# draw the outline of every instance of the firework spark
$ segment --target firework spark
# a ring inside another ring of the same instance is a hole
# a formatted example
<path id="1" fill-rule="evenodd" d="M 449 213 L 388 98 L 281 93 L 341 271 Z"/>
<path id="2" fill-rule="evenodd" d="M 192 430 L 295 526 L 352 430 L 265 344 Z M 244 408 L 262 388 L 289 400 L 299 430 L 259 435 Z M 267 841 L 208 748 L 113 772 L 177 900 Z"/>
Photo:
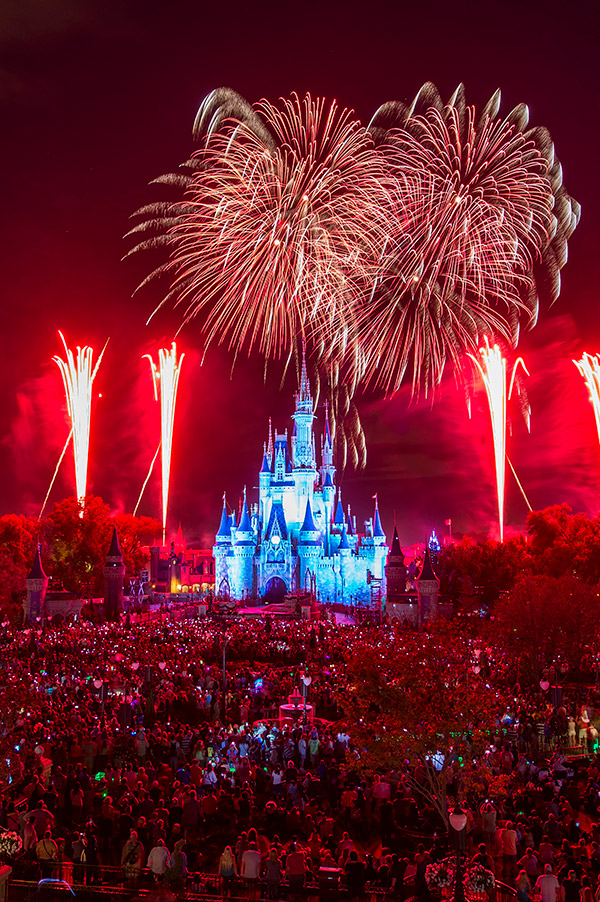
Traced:
<path id="1" fill-rule="evenodd" d="M 507 370 L 506 361 L 497 344 L 491 347 L 486 336 L 485 347 L 478 349 L 482 359 L 481 363 L 474 354 L 469 355 L 475 364 L 481 376 L 487 395 L 491 421 L 495 463 L 499 530 L 500 541 L 503 542 L 504 530 L 504 510 L 506 447 L 507 401 L 511 397 L 517 368 L 520 364 L 527 375 L 529 374 L 522 358 L 518 358 L 514 365 L 509 386 L 507 388 Z"/>
<path id="2" fill-rule="evenodd" d="M 600 355 L 596 354 L 595 356 L 585 352 L 581 358 L 573 361 L 584 380 L 589 392 L 591 402 L 593 407 L 599 442 L 600 440 Z"/>
<path id="3" fill-rule="evenodd" d="M 76 357 L 67 346 L 63 333 L 59 331 L 65 352 L 65 360 L 57 355 L 52 358 L 60 370 L 64 385 L 68 414 L 71 422 L 77 498 L 84 503 L 86 494 L 90 436 L 92 396 L 93 383 L 108 343 L 107 341 L 94 366 L 93 361 L 93 350 L 90 346 L 78 347 Z"/>
<path id="4" fill-rule="evenodd" d="M 159 442 L 158 446 L 150 465 L 148 472 L 144 481 L 141 488 L 138 499 L 133 511 L 133 516 L 135 517 L 139 508 L 144 492 L 151 477 L 154 467 L 157 458 L 161 447 L 161 442 Z"/>
<path id="5" fill-rule="evenodd" d="M 154 362 L 150 354 L 143 355 L 149 360 L 152 374 L 155 400 L 160 399 L 161 422 L 162 503 L 163 525 L 163 544 L 165 544 L 171 466 L 173 435 L 176 403 L 181 367 L 185 354 L 181 354 L 177 360 L 176 342 L 172 342 L 171 349 L 159 349 L 158 356 L 158 367 Z"/>
<path id="6" fill-rule="evenodd" d="M 412 364 L 413 388 L 422 383 L 427 391 L 438 383 L 449 358 L 458 370 L 465 350 L 475 353 L 482 334 L 495 336 L 515 347 L 521 322 L 533 323 L 537 316 L 540 291 L 555 301 L 560 289 L 560 270 L 567 258 L 567 240 L 578 223 L 580 208 L 562 187 L 562 171 L 546 129 L 528 129 L 528 109 L 523 103 L 503 118 L 499 117 L 500 91 L 496 92 L 478 116 L 474 107 L 467 106 L 462 85 L 445 105 L 434 85 L 424 85 L 411 105 L 387 103 L 375 114 L 370 126 L 376 142 L 398 184 L 396 214 L 390 222 L 390 237 L 384 256 L 379 287 L 371 303 L 364 304 L 358 326 L 368 356 L 380 364 L 373 377 L 387 391 L 397 389 L 407 368 Z"/>
<path id="7" fill-rule="evenodd" d="M 232 91 L 222 89 L 209 96 L 200 108 L 194 131 L 200 147 L 177 175 L 159 179 L 184 190 L 180 202 L 151 204 L 138 212 L 144 218 L 131 232 L 144 239 L 132 251 L 164 245 L 171 258 L 141 284 L 160 274 L 168 278 L 169 290 L 162 304 L 172 300 L 185 306 L 184 323 L 199 315 L 206 344 L 226 342 L 236 357 L 242 348 L 260 353 L 267 359 L 297 358 L 301 336 L 307 341 L 321 381 L 329 395 L 337 395 L 341 361 L 344 367 L 343 382 L 357 384 L 364 374 L 362 351 L 354 339 L 354 311 L 359 299 L 373 289 L 393 207 L 384 162 L 368 133 L 349 110 L 307 96 L 302 101 L 295 95 L 277 107 L 264 100 L 252 107 Z M 352 422 L 345 423 L 344 435 L 354 443 L 350 453 L 357 459 L 361 456 L 362 442 L 360 423 L 352 409 Z M 331 409 L 351 407 L 343 399 Z"/>

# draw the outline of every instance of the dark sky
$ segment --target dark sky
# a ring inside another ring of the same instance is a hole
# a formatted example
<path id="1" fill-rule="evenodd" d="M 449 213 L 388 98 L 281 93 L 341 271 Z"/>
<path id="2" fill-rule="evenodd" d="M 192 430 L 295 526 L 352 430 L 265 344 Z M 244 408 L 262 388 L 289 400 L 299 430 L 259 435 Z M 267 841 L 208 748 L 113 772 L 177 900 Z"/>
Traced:
<path id="1" fill-rule="evenodd" d="M 425 80 L 433 80 L 446 99 L 462 80 L 470 102 L 481 105 L 497 87 L 502 88 L 505 113 L 522 100 L 530 106 L 531 122 L 550 128 L 570 192 L 583 206 L 581 223 L 570 243 L 561 297 L 552 310 L 543 309 L 536 329 L 522 337 L 520 350 L 532 371 L 528 389 L 533 412 L 531 436 L 516 415 L 508 451 L 534 508 L 565 501 L 592 514 L 600 507 L 600 458 L 591 410 L 582 382 L 570 360 L 583 350 L 600 351 L 600 323 L 596 314 L 599 232 L 598 135 L 599 131 L 598 24 L 595 3 L 522 3 L 351 2 L 288 3 L 118 2 L 111 0 L 6 0 L 0 5 L 1 211 L 0 429 L 1 511 L 38 512 L 67 432 L 58 371 L 49 358 L 59 351 L 57 329 L 64 330 L 71 345 L 110 341 L 97 383 L 101 395 L 94 413 L 89 487 L 117 509 L 132 510 L 156 444 L 156 415 L 144 353 L 173 338 L 178 315 L 165 311 L 147 328 L 146 318 L 160 298 L 153 290 L 130 296 L 149 265 L 143 260 L 119 262 L 129 246 L 123 239 L 131 213 L 157 197 L 147 182 L 181 163 L 192 149 L 191 126 L 200 100 L 216 86 L 230 85 L 251 101 L 309 90 L 353 108 L 365 122 L 384 100 L 411 98 Z M 494 530 L 494 491 L 488 419 L 481 395 L 476 396 L 473 419 L 468 421 L 463 396 L 449 376 L 436 403 L 410 404 L 408 391 L 389 401 L 368 397 L 360 401 L 369 447 L 367 470 L 343 475 L 344 502 L 352 502 L 359 521 L 370 514 L 371 495 L 378 490 L 385 527 L 391 528 L 395 509 L 402 542 L 413 542 L 451 516 L 456 530 L 481 535 Z M 230 379 L 230 362 L 225 352 L 212 351 L 201 369 L 199 332 L 192 323 L 179 338 L 186 351 L 174 451 L 171 522 L 204 541 L 214 532 L 223 489 L 234 503 L 244 483 L 254 487 L 269 414 L 280 428 L 290 424 L 292 382 L 280 393 L 277 379 L 264 386 L 260 365 L 241 362 Z M 527 507 L 509 474 L 506 519 L 510 530 L 523 528 Z M 72 460 L 67 458 L 52 499 L 73 492 Z M 160 515 L 158 477 L 150 486 L 141 512 Z"/>

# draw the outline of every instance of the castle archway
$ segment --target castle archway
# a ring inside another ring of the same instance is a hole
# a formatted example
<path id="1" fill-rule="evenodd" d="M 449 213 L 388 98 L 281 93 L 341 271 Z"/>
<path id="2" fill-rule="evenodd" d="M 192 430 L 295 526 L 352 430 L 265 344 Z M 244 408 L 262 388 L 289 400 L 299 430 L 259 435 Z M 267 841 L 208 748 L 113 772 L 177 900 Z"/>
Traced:
<path id="1" fill-rule="evenodd" d="M 271 577 L 268 581 L 265 587 L 264 599 L 265 603 L 276 604 L 281 604 L 287 592 L 287 586 L 283 579 L 279 577 Z"/>

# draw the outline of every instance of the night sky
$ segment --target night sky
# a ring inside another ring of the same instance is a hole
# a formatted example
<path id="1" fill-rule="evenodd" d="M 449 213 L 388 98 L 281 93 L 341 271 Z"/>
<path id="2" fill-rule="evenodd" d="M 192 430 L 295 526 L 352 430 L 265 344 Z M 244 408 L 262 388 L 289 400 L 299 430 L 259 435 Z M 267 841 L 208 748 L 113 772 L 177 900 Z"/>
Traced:
<path id="1" fill-rule="evenodd" d="M 260 3 L 145 2 L 70 0 L 6 0 L 0 6 L 1 203 L 0 412 L 0 512 L 38 513 L 67 431 L 59 372 L 49 359 L 60 350 L 57 329 L 64 330 L 70 345 L 110 341 L 96 385 L 102 396 L 94 408 L 89 488 L 117 510 L 132 511 L 158 440 L 158 420 L 145 353 L 172 339 L 179 322 L 177 312 L 164 311 L 146 327 L 146 318 L 160 299 L 158 286 L 131 296 L 151 261 L 121 259 L 131 245 L 123 240 L 133 211 L 158 197 L 148 181 L 182 163 L 192 150 L 191 128 L 199 102 L 215 87 L 229 85 L 251 101 L 309 91 L 353 108 L 365 123 L 384 100 L 412 98 L 422 83 L 432 79 L 445 99 L 463 81 L 468 101 L 480 106 L 500 86 L 505 113 L 522 100 L 529 105 L 532 123 L 550 128 L 569 192 L 582 204 L 582 220 L 570 242 L 561 296 L 552 309 L 542 309 L 536 329 L 522 335 L 520 349 L 532 373 L 527 386 L 533 412 L 531 436 L 515 408 L 508 451 L 534 509 L 563 501 L 594 515 L 600 507 L 600 457 L 591 407 L 571 357 L 600 350 L 600 320 L 596 313 L 600 229 L 598 27 L 596 4 L 382 2 Z M 371 513 L 371 496 L 378 491 L 384 525 L 391 534 L 395 510 L 402 543 L 415 542 L 450 516 L 455 530 L 482 537 L 496 530 L 492 455 L 487 414 L 480 391 L 469 422 L 463 394 L 449 373 L 435 402 L 411 402 L 408 388 L 389 401 L 371 396 L 359 400 L 370 451 L 366 470 L 343 475 L 343 501 L 352 503 L 359 523 Z M 186 352 L 175 436 L 170 522 L 175 529 L 179 520 L 190 540 L 212 541 L 223 489 L 234 506 L 244 483 L 253 496 L 269 414 L 280 429 L 291 425 L 293 379 L 280 391 L 277 377 L 264 385 L 260 363 L 240 361 L 232 375 L 228 353 L 211 349 L 202 367 L 200 331 L 191 323 L 178 339 Z M 523 529 L 527 508 L 511 476 L 507 475 L 507 532 Z M 72 458 L 66 459 L 51 500 L 74 493 Z M 158 467 L 140 511 L 160 517 Z"/>

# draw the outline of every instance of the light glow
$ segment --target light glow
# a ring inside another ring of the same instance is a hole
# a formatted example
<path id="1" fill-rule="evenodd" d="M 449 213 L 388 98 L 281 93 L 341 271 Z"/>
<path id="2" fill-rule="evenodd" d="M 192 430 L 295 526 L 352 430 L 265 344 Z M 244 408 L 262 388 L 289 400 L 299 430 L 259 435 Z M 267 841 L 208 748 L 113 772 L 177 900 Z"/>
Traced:
<path id="1" fill-rule="evenodd" d="M 83 347 L 77 346 L 76 357 L 68 347 L 63 333 L 58 331 L 65 350 L 65 360 L 57 355 L 52 358 L 59 368 L 63 379 L 68 413 L 71 422 L 77 498 L 83 503 L 86 496 L 91 419 L 92 391 L 94 381 L 104 354 L 108 339 L 94 366 L 93 361 L 94 350 L 88 346 Z"/>
<path id="2" fill-rule="evenodd" d="M 154 362 L 150 354 L 143 355 L 150 361 L 155 400 L 160 400 L 161 420 L 161 434 L 162 492 L 163 538 L 163 545 L 166 540 L 166 530 L 174 424 L 176 403 L 181 366 L 185 355 L 181 354 L 178 361 L 177 356 L 176 343 L 172 342 L 171 349 L 159 349 L 158 356 L 158 367 Z"/>
<path id="3" fill-rule="evenodd" d="M 501 543 L 504 536 L 504 500 L 505 492 L 507 399 L 511 397 L 517 368 L 520 363 L 527 376 L 529 373 L 521 356 L 515 361 L 509 386 L 507 391 L 507 370 L 506 361 L 496 343 L 492 349 L 486 336 L 485 347 L 478 349 L 482 359 L 481 363 L 474 355 L 469 355 L 475 364 L 481 376 L 487 395 L 491 421 L 495 463 L 499 532 Z"/>
<path id="4" fill-rule="evenodd" d="M 594 355 L 584 352 L 580 360 L 572 360 L 584 380 L 589 392 L 591 402 L 593 407 L 599 442 L 600 440 L 600 355 Z"/>

